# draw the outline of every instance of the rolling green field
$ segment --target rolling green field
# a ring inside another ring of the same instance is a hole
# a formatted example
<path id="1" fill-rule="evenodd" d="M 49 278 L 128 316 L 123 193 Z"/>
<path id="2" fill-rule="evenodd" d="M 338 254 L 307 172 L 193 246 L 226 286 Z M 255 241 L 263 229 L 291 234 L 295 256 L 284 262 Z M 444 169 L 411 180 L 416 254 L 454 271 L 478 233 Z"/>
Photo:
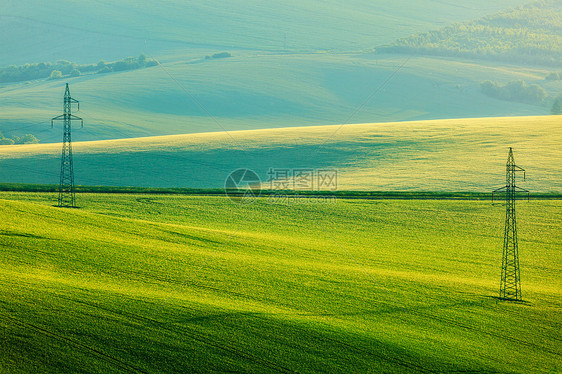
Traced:
<path id="1" fill-rule="evenodd" d="M 163 2 L 87 0 L 78 2 L 70 0 L 54 0 L 47 3 L 34 0 L 15 1 L 5 0 L 0 20 L 3 27 L 0 37 L 0 46 L 10 49 L 11 53 L 0 55 L 0 65 L 18 64 L 48 60 L 66 59 L 86 63 L 122 58 L 123 53 L 134 55 L 184 49 L 241 49 L 267 51 L 314 51 L 324 49 L 343 51 L 364 49 L 437 26 L 478 17 L 510 7 L 524 4 L 528 0 L 498 0 L 494 2 L 474 0 L 466 4 L 459 4 L 453 1 L 401 0 L 390 3 L 382 0 L 351 0 L 344 3 L 337 1 L 307 1 L 285 0 L 267 4 L 253 0 L 233 0 L 226 3 L 218 0 L 192 1 L 168 0 Z M 31 56 L 38 60 L 30 61 Z"/>
<path id="2" fill-rule="evenodd" d="M 0 374 L 53 373 L 561 373 L 562 363 L 562 116 L 548 115 L 562 89 L 557 55 L 536 56 L 537 49 L 559 53 L 560 14 L 546 9 L 529 13 L 524 10 L 548 3 L 513 0 L 456 2 L 451 0 L 233 1 L 3 0 L 0 11 L 0 102 L 0 139 L 4 144 L 37 138 L 41 144 L 0 145 Z M 523 302 L 506 302 L 498 298 L 505 213 L 504 204 L 489 202 L 489 192 L 505 184 L 505 161 L 512 146 L 516 164 L 527 170 L 525 182 L 518 173 L 516 185 L 530 190 L 534 198 L 517 203 Z M 85 128 L 73 127 L 73 158 L 78 209 L 60 209 L 53 191 L 59 180 L 62 131 L 49 120 L 62 113 L 65 83 L 79 102 Z M 236 169 L 253 169 L 261 179 L 262 196 L 250 205 L 224 197 L 225 180 Z M 291 178 L 300 168 L 318 176 L 303 194 Z M 277 170 L 289 171 L 285 196 L 278 195 L 270 176 Z M 337 173 L 333 193 L 319 186 L 320 172 Z M 520 100 L 524 87 L 532 87 L 538 100 Z M 505 90 L 487 97 L 485 86 Z M 117 71 L 119 66 L 139 68 Z"/>
<path id="3" fill-rule="evenodd" d="M 370 53 L 376 48 L 400 38 L 484 16 L 526 3 L 518 0 L 488 2 L 479 0 L 464 4 L 447 1 L 400 1 L 302 2 L 289 0 L 265 6 L 257 1 L 212 1 L 184 3 L 176 0 L 156 3 L 85 1 L 78 2 L 57 0 L 48 4 L 35 1 L 9 1 L 0 20 L 4 32 L 0 34 L 0 48 L 11 52 L 0 56 L 0 67 L 16 64 L 51 62 L 61 59 L 87 64 L 116 60 L 142 53 L 159 61 L 161 65 L 141 70 L 87 75 L 59 80 L 40 79 L 0 84 L 0 131 L 9 137 L 32 133 L 43 143 L 57 142 L 60 138 L 49 131 L 49 120 L 60 112 L 65 81 L 70 82 L 72 95 L 83 103 L 80 115 L 87 123 L 78 137 L 82 140 L 99 140 L 150 136 L 281 127 L 457 118 L 538 115 L 549 114 L 553 99 L 562 91 L 562 81 L 548 81 L 544 79 L 556 67 L 520 63 L 516 59 L 507 64 L 463 59 Z M 502 84 L 521 79 L 541 86 L 549 96 L 544 103 L 520 104 L 489 98 L 480 91 L 480 83 L 489 80 Z M 229 51 L 233 57 L 217 60 L 204 58 L 220 51 Z"/>
<path id="4" fill-rule="evenodd" d="M 497 301 L 503 229 L 504 206 L 475 201 L 376 200 L 339 200 L 323 203 L 299 200 L 276 203 L 263 198 L 251 205 L 235 205 L 225 197 L 78 194 L 79 209 L 54 209 L 55 194 L 0 193 L 0 283 L 0 373 L 53 372 L 343 372 L 470 372 L 549 373 L 560 372 L 561 286 L 561 236 L 562 204 L 560 200 L 521 202 L 517 205 L 524 304 Z"/>
<path id="5" fill-rule="evenodd" d="M 562 192 L 562 157 L 560 146 L 562 135 L 562 116 L 461 119 L 394 123 L 357 124 L 342 126 L 322 126 L 207 133 L 92 142 L 74 142 L 74 165 L 77 185 L 88 185 L 158 187 L 223 188 L 228 174 L 239 168 L 253 169 L 261 178 L 264 188 L 268 188 L 268 169 L 334 169 L 338 171 L 337 190 L 413 191 L 462 191 L 485 192 L 500 186 L 505 182 L 505 165 L 508 147 L 513 147 L 516 163 L 527 170 L 527 180 L 523 183 L 521 174 L 518 178 L 521 186 L 535 192 Z M 0 146 L 0 183 L 28 183 L 57 184 L 59 180 L 61 144 L 36 144 L 34 145 Z M 74 140 L 81 135 L 78 128 Z"/>
<path id="6" fill-rule="evenodd" d="M 398 40 L 390 46 L 377 49 L 397 52 L 449 56 L 462 56 L 477 59 L 491 59 L 499 61 L 550 65 L 559 66 L 562 60 L 562 38 L 559 33 L 562 25 L 562 3 L 557 0 L 543 0 L 528 3 L 522 6 L 505 10 L 476 20 L 450 25 L 442 29 L 416 35 Z"/>
<path id="7" fill-rule="evenodd" d="M 81 111 L 76 114 L 85 119 L 85 127 L 75 134 L 75 140 L 98 140 L 163 135 L 284 127 L 421 120 L 478 117 L 545 115 L 550 113 L 550 100 L 543 105 L 520 104 L 491 98 L 481 93 L 480 82 L 488 80 L 506 83 L 515 80 L 524 80 L 529 84 L 540 84 L 552 98 L 561 92 L 562 81 L 544 81 L 552 69 L 543 67 L 525 67 L 487 62 L 479 62 L 393 55 L 316 53 L 304 54 L 266 53 L 241 51 L 233 52 L 233 58 L 203 61 L 204 53 L 180 53 L 159 59 L 162 65 L 139 70 L 89 75 L 61 80 L 45 80 L 0 85 L 0 131 L 8 136 L 32 133 L 43 143 L 60 142 L 60 131 L 50 130 L 50 118 L 60 114 L 65 83 L 69 82 L 72 96 L 81 101 Z"/>

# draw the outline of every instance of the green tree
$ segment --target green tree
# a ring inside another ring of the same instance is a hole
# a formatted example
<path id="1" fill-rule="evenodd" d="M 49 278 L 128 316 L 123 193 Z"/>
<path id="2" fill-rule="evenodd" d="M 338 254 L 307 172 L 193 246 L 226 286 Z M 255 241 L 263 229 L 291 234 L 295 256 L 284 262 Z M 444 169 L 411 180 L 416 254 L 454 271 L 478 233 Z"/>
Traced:
<path id="1" fill-rule="evenodd" d="M 542 103 L 548 96 L 547 92 L 540 86 L 536 84 L 531 85 L 526 88 L 525 92 L 525 100 L 527 100 L 532 103 L 534 102 L 538 103 Z"/>
<path id="2" fill-rule="evenodd" d="M 39 143 L 39 141 L 34 135 L 30 134 L 26 134 L 21 137 L 19 137 L 19 142 L 16 144 L 35 144 Z"/>
<path id="3" fill-rule="evenodd" d="M 108 66 L 106 66 L 104 67 L 97 72 L 97 73 L 102 74 L 112 72 L 112 69 Z"/>
<path id="4" fill-rule="evenodd" d="M 54 79 L 58 79 L 62 78 L 62 72 L 58 70 L 53 70 L 50 75 L 49 79 L 53 80 Z"/>
<path id="5" fill-rule="evenodd" d="M 562 114 L 562 95 L 559 95 L 554 101 L 551 109 L 551 113 L 555 115 L 559 115 Z"/>
<path id="6" fill-rule="evenodd" d="M 77 77 L 81 75 L 80 71 L 77 69 L 73 69 L 70 73 L 70 77 Z"/>
<path id="7" fill-rule="evenodd" d="M 15 142 L 11 139 L 7 138 L 4 138 L 0 139 L 0 145 L 13 145 L 14 143 Z"/>

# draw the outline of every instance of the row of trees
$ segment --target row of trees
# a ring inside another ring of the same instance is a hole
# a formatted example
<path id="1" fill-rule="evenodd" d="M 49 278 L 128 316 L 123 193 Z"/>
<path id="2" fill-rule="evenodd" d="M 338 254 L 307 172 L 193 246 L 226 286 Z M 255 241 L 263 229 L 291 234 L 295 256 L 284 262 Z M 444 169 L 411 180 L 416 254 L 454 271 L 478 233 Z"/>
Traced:
<path id="1" fill-rule="evenodd" d="M 212 58 L 213 59 L 217 59 L 233 57 L 232 56 L 230 52 L 219 52 L 214 54 L 209 56 L 210 55 L 205 56 L 206 61 L 207 60 Z"/>
<path id="2" fill-rule="evenodd" d="M 528 85 L 523 81 L 521 80 L 512 81 L 504 85 L 494 82 L 488 80 L 481 83 L 481 89 L 483 93 L 491 97 L 509 101 L 512 101 L 529 104 L 542 104 L 548 96 L 547 92 L 540 86 L 536 84 Z"/>
<path id="3" fill-rule="evenodd" d="M 491 97 L 503 100 L 512 101 L 528 104 L 549 104 L 552 99 L 551 113 L 557 115 L 562 114 L 562 94 L 553 99 L 549 97 L 546 91 L 540 86 L 536 84 L 528 85 L 524 81 L 516 80 L 503 85 L 497 82 L 489 81 L 485 81 L 480 84 L 481 89 L 483 93 Z"/>
<path id="4" fill-rule="evenodd" d="M 137 57 L 128 57 L 121 60 L 107 63 L 103 60 L 96 64 L 85 64 L 81 65 L 65 60 L 60 60 L 54 63 L 45 62 L 21 65 L 19 66 L 13 65 L 0 69 L 0 83 L 16 82 L 47 78 L 52 79 L 59 79 L 63 77 L 76 77 L 86 73 L 106 73 L 116 71 L 120 71 L 131 70 L 154 66 L 158 64 L 155 60 L 149 59 L 143 54 Z"/>
<path id="5" fill-rule="evenodd" d="M 97 73 L 105 73 L 122 71 L 139 69 L 158 65 L 157 61 L 152 59 L 148 59 L 145 54 L 140 54 L 137 58 L 133 57 L 128 57 L 121 60 L 109 63 L 105 63 L 104 61 L 100 61 L 97 65 Z"/>
<path id="6" fill-rule="evenodd" d="M 22 137 L 14 136 L 11 138 L 6 138 L 0 131 L 0 145 L 26 144 L 35 144 L 39 142 L 37 138 L 33 135 L 31 134 L 27 134 L 20 136 Z"/>
<path id="7" fill-rule="evenodd" d="M 560 23 L 562 16 L 562 8 L 559 1 L 552 0 L 536 2 L 529 5 L 506 11 L 471 22 L 453 24 L 442 29 L 428 32 L 401 39 L 390 45 L 377 48 L 377 52 L 404 53 L 412 53 L 471 58 L 479 58 L 506 61 L 539 64 L 562 65 L 562 37 Z"/>

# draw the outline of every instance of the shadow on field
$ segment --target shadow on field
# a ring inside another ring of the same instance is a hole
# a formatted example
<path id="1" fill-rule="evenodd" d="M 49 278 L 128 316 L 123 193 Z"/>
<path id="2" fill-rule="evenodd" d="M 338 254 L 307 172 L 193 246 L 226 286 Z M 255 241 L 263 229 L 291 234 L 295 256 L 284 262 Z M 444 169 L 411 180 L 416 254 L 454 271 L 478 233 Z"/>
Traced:
<path id="1" fill-rule="evenodd" d="M 484 297 L 495 301 L 496 305 L 497 304 L 501 302 L 506 303 L 510 303 L 516 305 L 521 305 L 530 306 L 534 305 L 529 301 L 525 300 L 514 300 L 498 297 L 500 296 L 484 296 Z"/>
<path id="2" fill-rule="evenodd" d="M 0 236 L 17 237 L 27 238 L 40 239 L 48 240 L 49 238 L 32 234 L 27 233 L 10 231 L 4 230 L 0 230 Z"/>
<path id="3" fill-rule="evenodd" d="M 329 313 L 286 313 L 289 314 L 307 316 L 325 316 L 329 317 L 358 316 L 379 315 L 383 314 L 406 313 L 418 313 L 428 311 L 435 311 L 453 308 L 461 306 L 465 307 L 480 306 L 484 304 L 482 300 L 478 301 L 462 301 L 451 303 L 446 303 L 426 305 L 409 306 L 395 305 L 391 305 L 387 302 L 380 302 L 388 305 L 374 307 L 377 309 L 370 310 L 366 310 L 355 312 Z"/>

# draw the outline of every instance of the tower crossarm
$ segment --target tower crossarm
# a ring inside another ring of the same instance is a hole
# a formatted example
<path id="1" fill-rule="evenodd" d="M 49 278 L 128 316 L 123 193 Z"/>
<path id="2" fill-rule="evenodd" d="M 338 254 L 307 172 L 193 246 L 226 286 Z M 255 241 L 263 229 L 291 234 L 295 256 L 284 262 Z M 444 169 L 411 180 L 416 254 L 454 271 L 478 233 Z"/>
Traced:
<path id="1" fill-rule="evenodd" d="M 501 187 L 497 189 L 492 191 L 492 203 L 494 203 L 494 198 L 495 194 L 504 190 L 507 190 L 507 186 L 502 186 L 504 187 Z"/>
<path id="2" fill-rule="evenodd" d="M 522 171 L 523 173 L 523 180 L 526 180 L 526 173 L 525 169 L 522 168 L 516 165 L 513 165 L 514 171 Z"/>
<path id="3" fill-rule="evenodd" d="M 70 114 L 64 114 L 60 115 L 51 119 L 51 127 L 54 127 L 54 121 L 61 120 L 77 120 L 81 121 L 81 127 L 83 127 L 83 119 L 74 115 Z"/>
<path id="4" fill-rule="evenodd" d="M 520 192 L 524 192 L 527 193 L 527 201 L 531 200 L 530 199 L 530 191 L 526 189 L 516 186 L 513 187 Z"/>

